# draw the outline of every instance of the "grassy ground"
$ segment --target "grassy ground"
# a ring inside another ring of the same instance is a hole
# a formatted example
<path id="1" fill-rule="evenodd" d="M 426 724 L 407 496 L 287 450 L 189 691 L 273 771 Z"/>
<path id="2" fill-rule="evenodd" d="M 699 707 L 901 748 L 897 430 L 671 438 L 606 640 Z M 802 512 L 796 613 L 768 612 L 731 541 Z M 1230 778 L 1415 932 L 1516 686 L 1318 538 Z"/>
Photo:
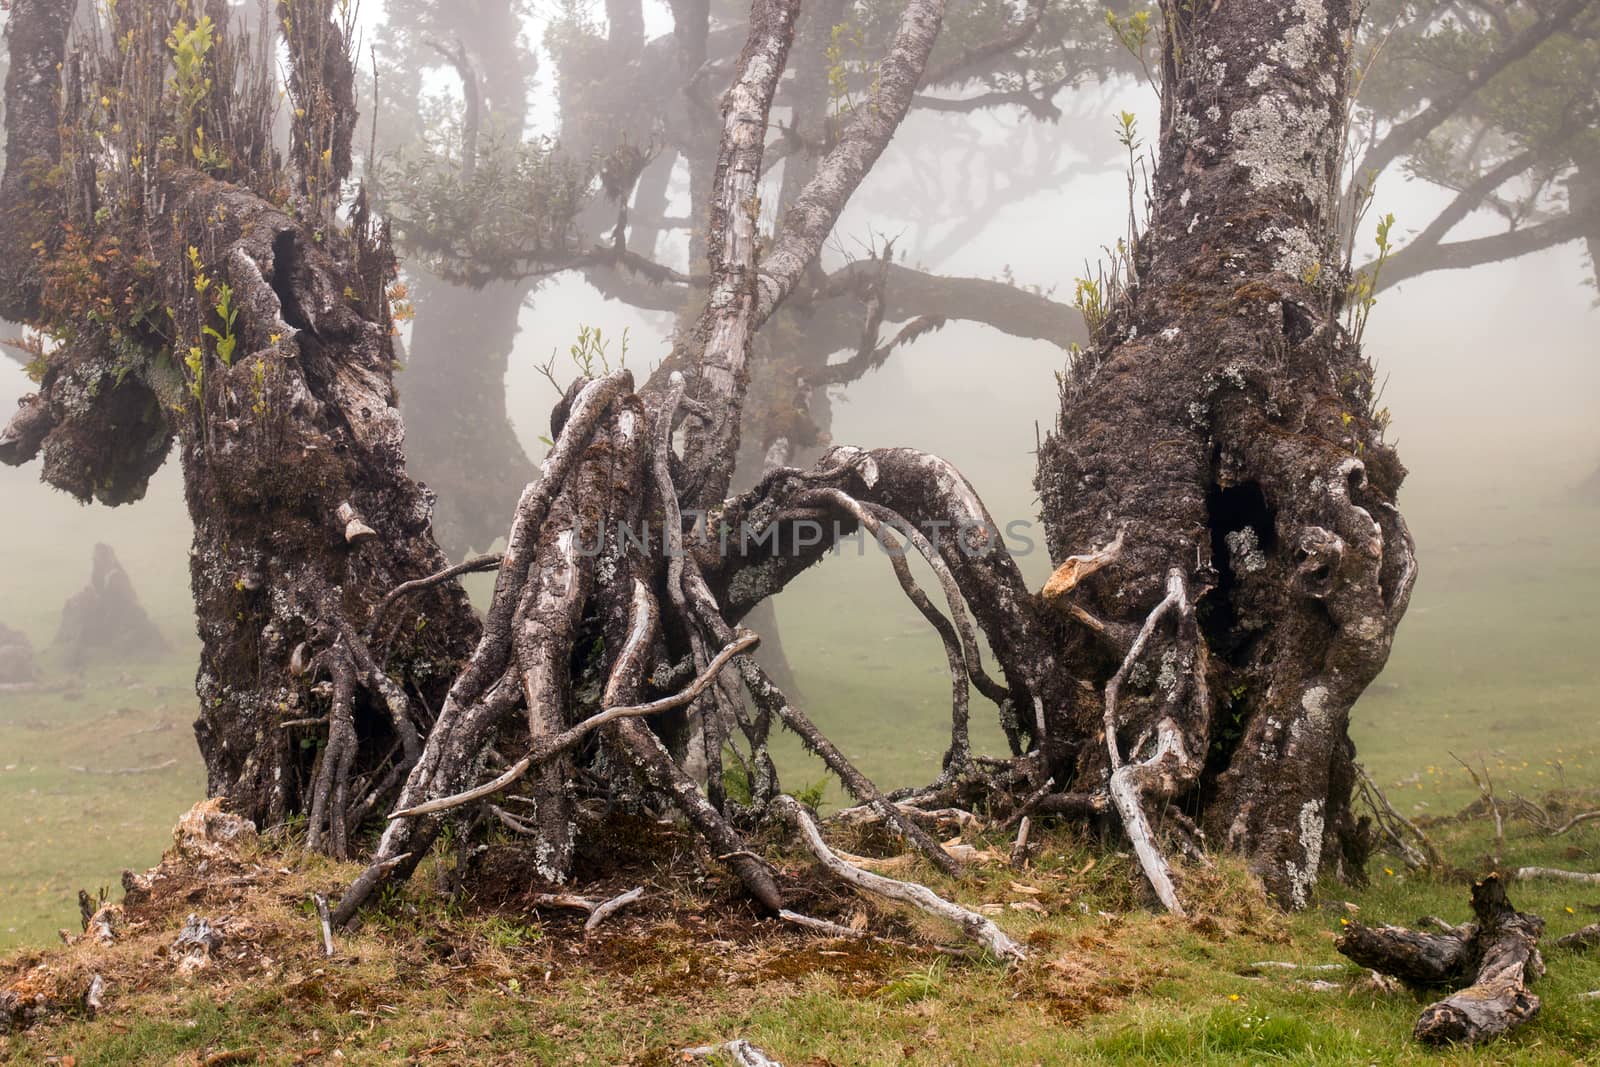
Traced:
<path id="1" fill-rule="evenodd" d="M 239 866 L 211 864 L 209 887 L 198 888 L 181 872 L 153 903 L 130 909 L 133 922 L 118 945 L 23 952 L 0 964 L 0 977 L 26 973 L 35 988 L 81 989 L 95 972 L 109 981 L 105 1010 L 94 1022 L 69 1014 L 0 1040 L 0 1062 L 100 1064 L 161 1063 L 491 1063 L 667 1064 L 676 1048 L 744 1036 L 789 1064 L 853 1065 L 1574 1063 L 1600 1047 L 1600 1014 L 1578 994 L 1600 986 L 1600 961 L 1550 949 L 1541 1015 L 1525 1029 L 1485 1050 L 1438 1052 L 1414 1046 L 1408 1032 L 1426 997 L 1374 988 L 1357 968 L 1297 973 L 1256 966 L 1262 962 L 1339 963 L 1331 942 L 1343 918 L 1408 921 L 1427 912 L 1459 920 L 1466 914 L 1464 883 L 1382 874 L 1360 893 L 1327 886 L 1319 907 L 1291 918 L 1276 913 L 1233 865 L 1182 876 L 1195 916 L 1186 922 L 1139 908 L 1137 879 L 1127 861 L 1057 831 L 1029 870 L 984 866 L 956 884 L 920 867 L 912 875 L 975 907 L 986 906 L 1031 955 L 1016 969 L 909 945 L 872 946 L 820 939 L 753 918 L 730 883 L 693 878 L 686 863 L 649 872 L 646 900 L 585 939 L 571 913 L 531 910 L 488 877 L 465 904 L 452 905 L 433 887 L 449 861 L 433 861 L 408 890 L 390 895 L 360 933 L 340 939 L 339 956 L 325 961 L 307 895 L 339 885 L 354 871 L 287 848 L 248 847 Z M 783 867 L 804 909 L 918 942 L 952 936 L 927 920 L 838 895 L 812 881 L 801 858 L 788 856 Z M 223 918 L 229 938 L 208 967 L 186 977 L 163 959 L 187 911 Z M 1548 918 L 1552 938 L 1595 919 L 1594 896 L 1558 886 L 1518 884 L 1513 899 Z M 1600 848 L 1600 828 L 1557 841 L 1513 833 L 1506 858 L 1510 863 L 1566 862 L 1567 848 Z M 1442 828 L 1440 837 L 1453 856 L 1472 856 L 1489 844 L 1483 822 Z"/>
<path id="2" fill-rule="evenodd" d="M 1466 917 L 1465 882 L 1410 878 L 1393 860 L 1377 859 L 1368 889 L 1323 886 L 1324 907 L 1285 919 L 1262 907 L 1232 868 L 1185 883 L 1215 919 L 1187 924 L 1146 912 L 1127 862 L 1058 832 L 1034 869 L 1021 875 L 991 868 L 956 886 L 924 870 L 921 877 L 974 905 L 1001 905 L 999 922 L 1030 943 L 1035 959 L 1016 973 L 923 950 L 855 947 L 815 940 L 752 921 L 729 887 L 697 885 L 668 871 L 645 875 L 652 893 L 642 910 L 586 942 L 568 917 L 534 914 L 512 902 L 445 908 L 426 877 L 330 962 L 319 960 L 304 900 L 310 888 L 334 889 L 350 872 L 289 853 L 281 880 L 250 899 L 186 901 L 128 946 L 99 1021 L 68 1018 L 0 1043 L 0 1062 L 195 1063 L 241 1048 L 275 1062 L 437 1063 L 660 1063 L 682 1045 L 744 1035 L 791 1064 L 1365 1063 L 1573 1063 L 1600 1048 L 1600 1008 L 1576 995 L 1600 987 L 1600 961 L 1550 951 L 1542 1015 L 1520 1035 L 1482 1052 L 1434 1053 L 1412 1047 L 1407 1034 L 1422 1001 L 1368 988 L 1353 971 L 1319 993 L 1278 972 L 1250 973 L 1258 960 L 1337 962 L 1330 940 L 1351 903 L 1362 920 L 1408 922 L 1425 913 Z M 1435 817 L 1460 810 L 1476 793 L 1453 754 L 1489 770 L 1501 794 L 1600 789 L 1600 668 L 1589 646 L 1600 625 L 1600 569 L 1593 510 L 1558 501 L 1450 494 L 1451 504 L 1410 501 L 1424 573 L 1389 668 L 1358 709 L 1353 727 L 1362 758 L 1406 814 Z M 6 979 L 76 920 L 76 890 L 115 883 L 121 867 L 148 867 L 170 840 L 171 820 L 204 792 L 191 732 L 193 647 L 156 662 L 105 666 L 76 679 L 51 668 L 38 690 L 0 692 L 0 944 Z M 948 695 L 937 641 L 901 601 L 887 567 L 869 555 L 821 567 L 782 602 L 785 637 L 808 710 L 867 772 L 888 786 L 927 781 L 944 746 Z M 253 963 L 180 980 L 160 959 L 187 911 L 248 914 L 262 929 Z M 50 568 L 13 571 L 12 616 L 43 646 L 61 598 L 87 575 L 87 554 L 28 545 Z M 1600 824 L 1549 841 L 1514 825 L 1503 861 L 1600 870 Z M 1599 918 L 1600 890 L 1543 884 L 1514 886 L 1514 901 L 1548 918 L 1552 937 Z M 133 573 L 162 627 L 177 641 L 187 628 L 179 545 Z M 1479 821 L 1433 829 L 1459 869 L 1480 871 L 1492 841 Z M 797 788 L 823 772 L 794 748 L 779 753 L 786 781 Z M 872 912 L 871 928 L 930 934 L 903 916 Z M 841 919 L 861 904 L 828 898 Z M 1048 914 L 1009 907 L 1032 900 Z"/>

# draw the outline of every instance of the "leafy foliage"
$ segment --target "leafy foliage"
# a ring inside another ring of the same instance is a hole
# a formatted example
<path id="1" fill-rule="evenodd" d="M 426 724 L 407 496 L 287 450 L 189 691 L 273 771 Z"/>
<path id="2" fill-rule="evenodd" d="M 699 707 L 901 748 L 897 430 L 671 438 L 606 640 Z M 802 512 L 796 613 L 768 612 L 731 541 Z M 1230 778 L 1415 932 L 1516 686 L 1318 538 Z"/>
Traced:
<path id="1" fill-rule="evenodd" d="M 445 156 L 412 152 L 380 164 L 374 177 L 380 206 L 392 213 L 398 238 L 432 269 L 451 279 L 479 285 L 491 279 L 542 273 L 568 264 L 580 250 L 575 222 L 589 195 L 590 171 L 562 155 L 551 141 L 537 139 L 519 143 L 493 138 L 484 145 L 470 177 Z"/>

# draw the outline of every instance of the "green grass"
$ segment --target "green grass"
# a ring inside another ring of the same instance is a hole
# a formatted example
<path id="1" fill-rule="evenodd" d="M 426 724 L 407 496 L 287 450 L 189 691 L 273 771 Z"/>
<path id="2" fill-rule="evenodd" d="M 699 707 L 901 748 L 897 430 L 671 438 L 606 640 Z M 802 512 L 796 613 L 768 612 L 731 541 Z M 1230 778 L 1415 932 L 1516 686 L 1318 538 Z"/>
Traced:
<path id="1" fill-rule="evenodd" d="M 981 867 L 956 884 L 923 867 L 914 876 L 971 905 L 1020 899 L 1012 880 L 1035 887 L 1048 915 L 1004 909 L 997 921 L 1029 944 L 1031 960 L 1018 970 L 900 947 L 862 948 L 748 923 L 724 895 L 680 887 L 586 942 L 569 921 L 446 907 L 429 888 L 427 871 L 362 932 L 342 939 L 339 959 L 319 959 L 314 921 L 300 905 L 305 886 L 346 877 L 353 870 L 294 853 L 256 858 L 299 873 L 249 899 L 211 905 L 281 929 L 259 939 L 266 975 L 224 968 L 185 982 L 160 967 L 146 978 L 115 971 L 109 1010 L 97 1021 L 67 1018 L 0 1041 L 0 1062 L 33 1063 L 71 1054 L 78 1064 L 193 1063 L 222 1051 L 252 1050 L 262 1062 L 666 1064 L 673 1049 L 743 1036 L 790 1064 L 888 1065 L 1183 1064 L 1569 1064 L 1600 1048 L 1600 1013 L 1577 995 L 1600 986 L 1600 960 L 1547 947 L 1548 976 L 1536 984 L 1544 1009 L 1530 1025 L 1485 1049 L 1436 1051 L 1412 1043 L 1410 1029 L 1427 996 L 1373 990 L 1355 968 L 1306 976 L 1252 966 L 1262 960 L 1317 964 L 1341 961 L 1331 943 L 1350 902 L 1366 922 L 1409 921 L 1426 912 L 1458 921 L 1467 915 L 1465 882 L 1383 876 L 1358 893 L 1326 883 L 1320 908 L 1286 918 L 1265 905 L 1233 866 L 1183 877 L 1197 917 L 1186 922 L 1131 906 L 1135 876 L 1130 863 L 1059 831 L 1029 872 Z M 1515 902 L 1549 918 L 1549 940 L 1594 919 L 1594 896 L 1559 886 L 1518 884 Z M 1510 840 L 1512 862 L 1548 862 L 1568 845 L 1518 832 Z M 1470 855 L 1486 841 L 1484 825 L 1467 822 L 1442 833 L 1452 855 Z M 905 921 L 868 905 L 875 930 Z M 145 944 L 129 944 L 135 974 L 152 952 Z M 1600 846 L 1600 831 L 1577 832 L 1580 848 Z M 157 947 L 172 937 L 159 923 L 147 936 Z M 1306 977 L 1336 982 L 1331 992 L 1308 989 Z M 187 904 L 179 899 L 165 924 L 175 929 Z M 911 917 L 926 937 L 951 933 Z"/>
<path id="2" fill-rule="evenodd" d="M 1591 1058 L 1600 1046 L 1600 1009 L 1577 995 L 1600 987 L 1600 961 L 1549 949 L 1541 1015 L 1521 1032 L 1482 1051 L 1433 1052 L 1413 1045 L 1408 1033 L 1423 1002 L 1409 993 L 1377 994 L 1342 976 L 1338 992 L 1311 992 L 1286 974 L 1248 975 L 1257 960 L 1338 962 L 1331 943 L 1348 900 L 1363 921 L 1408 923 L 1429 912 L 1460 922 L 1467 914 L 1466 882 L 1413 877 L 1392 859 L 1376 858 L 1367 889 L 1323 884 L 1323 906 L 1289 918 L 1239 916 L 1239 891 L 1206 895 L 1222 912 L 1216 927 L 1181 923 L 1143 911 L 1128 863 L 1057 832 L 1028 880 L 1041 883 L 1047 918 L 1006 908 L 997 921 L 1030 942 L 1035 962 L 1016 974 L 924 952 L 875 949 L 870 959 L 822 957 L 815 942 L 778 938 L 720 946 L 700 928 L 658 916 L 625 967 L 572 936 L 524 916 L 429 909 L 372 925 L 335 964 L 285 958 L 272 983 L 163 985 L 147 994 L 118 989 L 101 1021 L 66 1020 L 0 1045 L 0 1061 L 30 1063 L 69 1053 L 81 1064 L 196 1062 L 221 1049 L 258 1048 L 264 1061 L 377 1063 L 659 1063 L 680 1046 L 744 1036 L 793 1064 L 1567 1064 Z M 1356 710 L 1353 728 L 1361 759 L 1406 814 L 1438 817 L 1458 811 L 1477 794 L 1453 753 L 1489 769 L 1501 794 L 1600 789 L 1600 663 L 1590 646 L 1600 627 L 1600 579 L 1593 510 L 1544 499 L 1486 502 L 1459 499 L 1409 501 L 1423 573 L 1388 670 Z M 114 883 L 121 868 L 155 863 L 175 818 L 205 787 L 191 732 L 193 647 L 160 662 L 103 667 L 68 687 L 0 693 L 0 949 L 51 943 L 58 927 L 76 928 L 76 889 Z M 785 640 L 808 712 L 867 773 L 888 787 L 930 780 L 947 741 L 948 689 L 938 641 L 903 600 L 886 566 L 871 556 L 828 561 L 780 602 Z M 20 622 L 41 645 L 50 638 L 56 606 L 88 573 L 85 546 L 32 545 L 51 566 L 14 573 Z M 1600 870 L 1600 824 L 1551 841 L 1513 823 L 1502 861 Z M 1547 918 L 1549 940 L 1600 917 L 1600 890 L 1537 882 L 1512 887 L 1514 902 Z M 164 554 L 134 579 L 170 638 L 186 632 L 188 606 Z M 1437 824 L 1431 831 L 1463 872 L 1481 871 L 1494 842 L 1482 822 Z M 1008 871 L 981 871 L 958 885 L 922 869 L 917 876 L 971 904 L 1015 902 Z M 445 964 L 409 946 L 444 936 L 480 945 L 477 964 Z M 777 755 L 786 781 L 799 786 L 822 778 L 820 766 L 787 740 Z M 177 767 L 144 775 L 90 775 L 69 768 L 150 766 L 176 757 Z M 316 937 L 298 902 L 282 902 L 310 946 Z M 979 743 L 1002 748 L 992 721 L 980 716 Z M 78 537 L 64 518 L 38 537 Z"/>
<path id="3" fill-rule="evenodd" d="M 0 693 L 0 837 L 0 951 L 19 945 L 49 943 L 60 926 L 74 927 L 77 889 L 116 884 L 122 868 L 150 866 L 169 842 L 174 818 L 204 793 L 205 777 L 190 725 L 194 717 L 193 664 L 175 656 L 150 664 L 100 668 L 76 679 L 60 679 L 48 691 Z M 174 765 L 140 774 L 91 773 L 162 766 L 170 761 Z"/>

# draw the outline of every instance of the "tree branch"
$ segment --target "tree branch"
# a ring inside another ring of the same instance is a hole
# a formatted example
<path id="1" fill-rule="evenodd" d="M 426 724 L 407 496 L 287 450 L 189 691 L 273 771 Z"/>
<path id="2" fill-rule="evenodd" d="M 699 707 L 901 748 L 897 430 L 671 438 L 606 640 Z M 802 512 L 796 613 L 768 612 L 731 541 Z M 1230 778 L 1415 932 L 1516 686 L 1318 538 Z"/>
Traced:
<path id="1" fill-rule="evenodd" d="M 941 28 L 945 7 L 943 0 L 910 0 L 880 69 L 877 92 L 853 113 L 853 118 L 790 209 L 761 268 L 759 322 L 764 322 L 795 288 L 803 274 L 816 257 L 848 201 L 882 153 L 908 111 Z"/>
<path id="2" fill-rule="evenodd" d="M 1458 111 L 1480 90 L 1507 68 L 1526 57 L 1553 35 L 1569 27 L 1590 4 L 1590 0 L 1566 0 L 1559 7 L 1527 26 L 1477 68 L 1454 85 L 1433 96 L 1429 105 L 1410 119 L 1391 128 L 1385 136 L 1368 150 L 1357 169 L 1357 175 L 1379 173 L 1418 144 Z"/>
<path id="3" fill-rule="evenodd" d="M 1584 237 L 1587 229 L 1600 215 L 1600 203 L 1582 216 L 1567 214 L 1538 224 L 1509 230 L 1496 235 L 1415 248 L 1405 247 L 1388 260 L 1380 273 L 1378 292 L 1410 278 L 1433 271 L 1464 269 L 1515 258 Z"/>

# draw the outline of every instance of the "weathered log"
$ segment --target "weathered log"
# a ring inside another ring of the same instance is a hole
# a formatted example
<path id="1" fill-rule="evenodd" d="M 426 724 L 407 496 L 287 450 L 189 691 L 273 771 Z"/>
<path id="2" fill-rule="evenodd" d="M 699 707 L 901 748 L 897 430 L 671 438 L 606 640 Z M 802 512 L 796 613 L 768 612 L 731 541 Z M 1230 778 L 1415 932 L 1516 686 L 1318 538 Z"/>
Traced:
<path id="1" fill-rule="evenodd" d="M 1558 947 L 1576 952 L 1600 948 L 1600 924 L 1591 924 L 1557 939 L 1555 943 Z"/>
<path id="2" fill-rule="evenodd" d="M 1516 911 L 1507 898 L 1501 876 L 1492 874 L 1473 885 L 1472 904 L 1476 922 L 1434 935 L 1392 927 L 1372 929 L 1353 922 L 1335 943 L 1339 951 L 1359 964 L 1419 986 L 1470 984 L 1422 1010 L 1413 1032 L 1417 1040 L 1431 1044 L 1476 1044 L 1498 1036 L 1532 1019 L 1540 1009 L 1540 999 L 1526 988 L 1529 982 L 1543 975 L 1545 968 L 1537 945 L 1545 927 L 1541 917 Z"/>
<path id="3" fill-rule="evenodd" d="M 1476 927 L 1468 923 L 1460 933 L 1426 933 L 1394 926 L 1370 927 L 1352 921 L 1335 943 L 1341 953 L 1362 966 L 1394 976 L 1411 985 L 1422 987 L 1453 984 L 1469 975 L 1470 941 L 1477 933 Z"/>

